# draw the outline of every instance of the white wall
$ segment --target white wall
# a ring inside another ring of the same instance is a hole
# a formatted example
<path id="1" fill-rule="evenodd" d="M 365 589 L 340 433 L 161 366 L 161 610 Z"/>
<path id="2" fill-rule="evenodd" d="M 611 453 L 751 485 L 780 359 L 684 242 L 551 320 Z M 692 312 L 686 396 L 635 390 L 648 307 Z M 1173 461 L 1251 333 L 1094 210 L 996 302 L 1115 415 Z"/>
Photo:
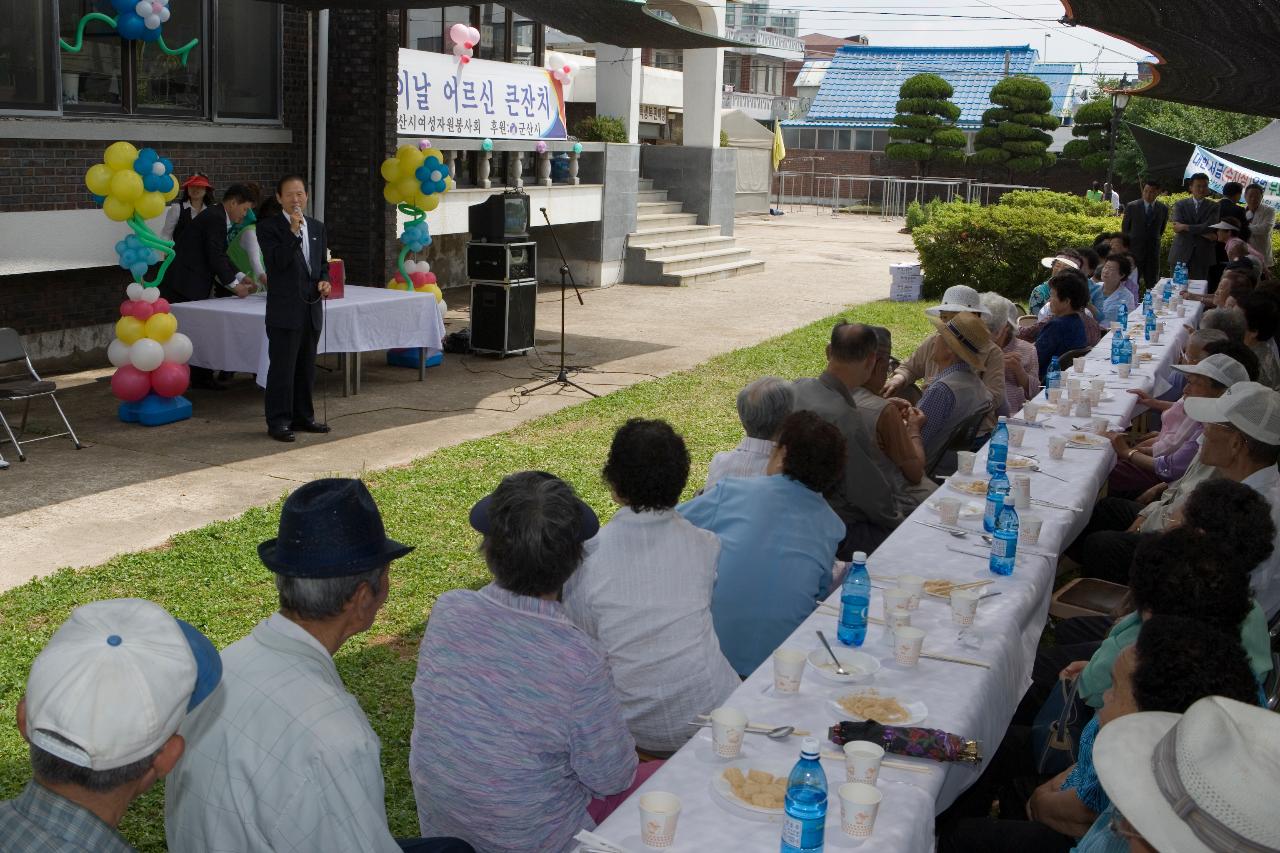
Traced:
<path id="1" fill-rule="evenodd" d="M 114 246 L 118 241 L 133 233 L 127 224 L 110 220 L 99 208 L 62 211 L 0 212 L 0 276 L 117 265 L 118 259 Z M 164 220 L 164 215 L 148 221 L 148 225 L 158 234 Z"/>
<path id="2" fill-rule="evenodd" d="M 642 66 L 640 102 L 645 104 L 681 108 L 683 104 L 683 75 L 680 71 Z M 597 70 L 595 66 L 595 60 L 589 57 L 579 57 L 581 66 L 575 75 L 568 93 L 567 101 L 574 103 L 595 103 L 597 99 Z"/>

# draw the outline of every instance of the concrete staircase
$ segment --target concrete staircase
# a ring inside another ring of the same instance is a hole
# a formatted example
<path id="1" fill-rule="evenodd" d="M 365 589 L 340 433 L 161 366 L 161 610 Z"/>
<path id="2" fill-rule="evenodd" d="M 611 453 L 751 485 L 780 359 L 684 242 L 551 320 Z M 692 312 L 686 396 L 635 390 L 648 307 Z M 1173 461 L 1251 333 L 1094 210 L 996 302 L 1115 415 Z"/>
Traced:
<path id="1" fill-rule="evenodd" d="M 684 213 L 682 202 L 668 200 L 667 191 L 654 189 L 652 179 L 641 179 L 638 194 L 637 230 L 628 236 L 625 280 L 629 282 L 670 286 L 694 285 L 762 271 L 765 261 L 751 258 L 749 249 L 737 246 L 733 237 L 722 236 L 718 226 L 697 225 L 697 214 Z"/>

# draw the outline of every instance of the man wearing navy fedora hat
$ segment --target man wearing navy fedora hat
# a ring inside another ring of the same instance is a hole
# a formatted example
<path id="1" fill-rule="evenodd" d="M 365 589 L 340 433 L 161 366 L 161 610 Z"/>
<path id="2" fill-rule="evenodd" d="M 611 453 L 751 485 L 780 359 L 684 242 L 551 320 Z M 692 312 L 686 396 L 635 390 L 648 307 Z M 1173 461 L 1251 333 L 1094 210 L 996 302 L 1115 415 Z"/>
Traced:
<path id="1" fill-rule="evenodd" d="M 357 701 L 345 688 L 332 657 L 348 639 L 369 629 L 388 594 L 390 564 L 414 550 L 386 536 L 379 510 L 363 482 L 353 479 L 320 479 L 298 488 L 283 504 L 277 537 L 259 545 L 259 558 L 274 574 L 281 608 L 223 652 L 224 688 L 182 727 L 188 755 L 166 788 L 166 831 L 169 848 L 196 853 L 221 850 L 344 853 L 351 851 L 462 853 L 473 848 L 453 839 L 394 840 L 387 826 L 379 741 Z"/>

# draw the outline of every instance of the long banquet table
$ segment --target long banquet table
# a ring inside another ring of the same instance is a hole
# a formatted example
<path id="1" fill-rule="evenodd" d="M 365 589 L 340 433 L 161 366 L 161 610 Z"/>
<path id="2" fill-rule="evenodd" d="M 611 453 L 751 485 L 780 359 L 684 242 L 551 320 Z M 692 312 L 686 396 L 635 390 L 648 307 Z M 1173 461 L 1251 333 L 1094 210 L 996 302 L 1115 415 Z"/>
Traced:
<path id="1" fill-rule="evenodd" d="M 844 717 L 831 702 L 836 695 L 867 686 L 927 704 L 928 716 L 917 725 L 946 730 L 981 742 L 985 760 L 995 751 L 1029 682 L 1033 661 L 1047 617 L 1059 556 L 1087 523 L 1093 504 L 1116 459 L 1109 443 L 1095 449 L 1068 448 L 1062 461 L 1049 459 L 1048 437 L 1088 420 L 1041 412 L 1041 428 L 1027 427 L 1022 448 L 1010 448 L 1010 454 L 1030 453 L 1048 474 L 1030 472 L 1032 497 L 1079 509 L 1032 508 L 1044 521 L 1038 544 L 1019 550 L 1013 575 L 1000 578 L 989 571 L 979 518 L 961 518 L 960 525 L 974 532 L 962 539 L 916 522 L 938 522 L 935 510 L 923 504 L 871 555 L 867 565 L 874 579 L 869 614 L 877 618 L 883 612 L 882 578 L 908 573 L 956 581 L 995 580 L 980 591 L 1001 593 L 980 603 L 973 629 L 981 645 L 959 644 L 947 601 L 924 596 L 911 624 L 926 631 L 924 651 L 986 662 L 990 669 L 923 658 L 914 670 L 896 666 L 885 627 L 871 624 L 861 650 L 880 658 L 883 667 L 871 680 L 843 686 L 827 681 L 807 666 L 798 695 L 787 698 L 772 694 L 772 660 L 766 660 L 724 704 L 744 711 L 752 722 L 794 726 L 814 732 L 827 752 L 839 752 L 824 736 L 831 725 Z M 710 730 L 704 728 L 597 829 L 597 834 L 631 851 L 647 850 L 640 841 L 637 796 L 652 790 L 676 793 L 682 804 L 673 851 L 777 851 L 781 818 L 763 819 L 724 802 L 710 785 L 727 763 L 711 757 Z M 879 784 L 884 796 L 871 838 L 858 847 L 866 853 L 926 853 L 934 848 L 933 819 L 977 779 L 983 767 L 890 756 L 926 770 L 922 773 L 884 767 Z M 1183 324 L 1196 325 L 1203 306 L 1188 301 L 1185 319 L 1162 313 L 1165 331 L 1158 346 L 1136 341 L 1137 362 L 1129 379 L 1121 381 L 1110 361 L 1110 334 L 1104 337 L 1086 359 L 1084 373 L 1064 372 L 1064 379 L 1105 377 L 1109 396 L 1094 413 L 1111 417 L 1115 428 L 1125 428 L 1138 410 L 1137 398 L 1123 389 L 1136 387 L 1150 392 L 1177 362 L 1187 335 Z M 741 758 L 788 767 L 799 757 L 800 738 L 793 736 L 781 742 L 748 733 Z M 821 605 L 783 645 L 808 652 L 822 647 L 815 632 L 822 629 L 834 646 L 838 616 Z M 840 805 L 834 789 L 844 781 L 843 761 L 823 760 L 830 789 L 826 843 L 833 850 L 854 844 L 840 829 Z M 939 491 L 979 505 L 984 501 L 943 487 Z M 985 448 L 978 456 L 974 472 L 985 472 Z M 839 606 L 838 588 L 826 601 Z"/>

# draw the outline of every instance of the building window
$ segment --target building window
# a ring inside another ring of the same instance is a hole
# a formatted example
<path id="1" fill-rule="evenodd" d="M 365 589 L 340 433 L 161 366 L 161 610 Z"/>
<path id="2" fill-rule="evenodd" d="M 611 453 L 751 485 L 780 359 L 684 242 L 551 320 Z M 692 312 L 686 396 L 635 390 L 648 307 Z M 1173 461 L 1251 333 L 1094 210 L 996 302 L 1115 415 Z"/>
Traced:
<path id="1" fill-rule="evenodd" d="M 448 34 L 451 27 L 457 23 L 473 24 L 473 6 L 452 6 L 441 9 L 407 9 L 404 46 L 413 49 L 432 52 L 452 53 L 453 45 Z"/>
<path id="2" fill-rule="evenodd" d="M 51 110 L 56 108 L 56 68 L 52 51 L 48 46 L 55 43 L 52 3 L 34 3 L 29 0 L 0 0 L 0 18 L 5 22 L 0 28 L 0 109 L 15 110 Z"/>
<path id="3" fill-rule="evenodd" d="M 60 50 L 55 43 L 50 49 L 58 52 L 61 60 L 62 98 L 64 108 L 68 110 L 85 109 L 129 113 L 128 88 L 124 83 L 125 43 L 114 30 L 95 20 L 85 27 L 81 52 L 72 53 Z M 74 43 L 79 22 L 82 17 L 97 10 L 97 4 L 91 0 L 59 0 L 60 37 Z"/>
<path id="4" fill-rule="evenodd" d="M 508 12 L 498 4 L 486 3 L 481 6 L 479 30 L 481 34 L 481 41 L 474 52 L 477 58 L 500 61 L 505 61 L 507 56 L 506 52 L 508 28 L 507 23 Z"/>
<path id="5" fill-rule="evenodd" d="M 541 59 L 542 54 L 541 45 L 541 27 L 531 19 L 519 14 L 512 13 L 509 22 L 509 30 L 511 34 L 510 54 L 509 61 L 514 63 L 533 66 L 542 64 Z"/>
<path id="6" fill-rule="evenodd" d="M 278 119 L 280 114 L 281 70 L 281 8 L 258 0 L 218 0 L 217 23 L 217 45 L 216 110 L 219 117 L 258 120 Z"/>
<path id="7" fill-rule="evenodd" d="M 817 133 L 817 141 L 816 148 L 822 150 L 835 150 L 835 130 L 829 129 L 820 129 Z"/>
<path id="8" fill-rule="evenodd" d="M 840 129 L 836 131 L 836 142 L 835 149 L 843 151 L 847 150 L 851 150 L 851 137 L 852 131 L 847 129 Z"/>
<path id="9" fill-rule="evenodd" d="M 853 150 L 864 151 L 870 151 L 874 150 L 873 143 L 873 131 L 869 130 L 856 130 L 855 135 Z"/>

